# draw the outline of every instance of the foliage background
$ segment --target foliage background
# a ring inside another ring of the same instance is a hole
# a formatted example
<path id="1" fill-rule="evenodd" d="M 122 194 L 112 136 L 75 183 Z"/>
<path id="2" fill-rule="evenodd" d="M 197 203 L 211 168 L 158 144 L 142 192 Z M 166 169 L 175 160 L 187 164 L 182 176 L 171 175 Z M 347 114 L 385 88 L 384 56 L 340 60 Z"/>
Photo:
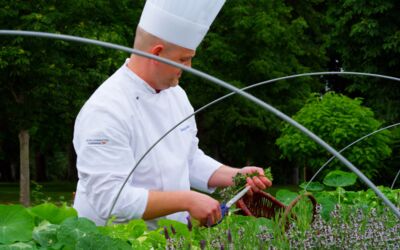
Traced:
<path id="1" fill-rule="evenodd" d="M 307 128 L 337 150 L 341 150 L 353 142 L 373 131 L 377 130 L 382 126 L 381 122 L 375 119 L 374 114 L 370 109 L 362 106 L 362 100 L 358 99 L 351 99 L 345 96 L 330 91 L 323 95 L 312 95 L 304 106 L 292 117 L 298 122 Z M 328 152 L 302 133 L 293 127 L 286 124 L 282 129 L 281 136 L 277 139 L 277 143 L 282 152 L 281 156 L 299 164 L 303 167 L 310 168 L 312 172 L 316 172 L 331 156 Z M 383 163 L 385 159 L 391 155 L 390 142 L 390 131 L 386 130 L 378 133 L 362 141 L 355 144 L 341 154 L 356 166 L 369 178 L 376 177 L 381 170 L 386 167 Z M 333 160 L 329 169 L 333 168 L 347 170 L 338 160 Z M 324 170 L 321 175 L 324 176 L 331 170 Z"/>
<path id="2" fill-rule="evenodd" d="M 400 29 L 399 4 L 394 0 L 368 2 L 359 0 L 321 1 L 245 0 L 228 0 L 198 50 L 193 67 L 220 78 L 240 87 L 286 75 L 317 71 L 342 70 L 386 74 L 399 77 Z M 31 133 L 31 166 L 33 179 L 38 180 L 76 179 L 75 157 L 71 144 L 74 119 L 83 103 L 100 84 L 121 65 L 127 54 L 98 47 L 55 40 L 10 36 L 0 36 L 0 181 L 14 181 L 18 179 L 19 152 L 18 131 L 25 128 Z M 276 184 L 290 184 L 299 176 L 294 169 L 299 162 L 279 158 L 282 153 L 275 143 L 283 125 L 280 120 L 240 97 L 233 97 L 197 115 L 201 147 L 212 156 L 235 167 L 249 164 L 272 168 Z M 0 0 L 0 28 L 53 32 L 81 36 L 119 44 L 131 47 L 144 0 L 48 1 L 12 1 Z M 329 89 L 353 98 L 363 97 L 363 105 L 372 110 L 382 126 L 397 122 L 399 117 L 399 100 L 400 89 L 398 83 L 370 78 L 329 76 L 301 78 L 266 85 L 249 91 L 256 96 L 291 116 L 303 107 L 311 93 L 324 93 Z M 198 108 L 228 92 L 191 75 L 184 75 L 181 84 L 187 92 L 194 107 Z M 400 131 L 395 129 L 392 134 L 392 157 L 380 162 L 382 169 L 373 180 L 381 184 L 389 184 L 400 167 Z"/>

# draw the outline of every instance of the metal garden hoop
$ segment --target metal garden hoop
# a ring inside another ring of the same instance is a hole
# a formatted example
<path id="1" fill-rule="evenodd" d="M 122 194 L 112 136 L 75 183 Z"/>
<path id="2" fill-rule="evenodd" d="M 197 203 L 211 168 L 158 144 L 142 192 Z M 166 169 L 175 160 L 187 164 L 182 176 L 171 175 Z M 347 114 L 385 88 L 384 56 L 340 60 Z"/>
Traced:
<path id="1" fill-rule="evenodd" d="M 383 201 L 393 212 L 400 219 L 400 212 L 394 204 L 360 171 L 350 162 L 333 148 L 320 138 L 303 126 L 272 106 L 251 95 L 238 88 L 219 79 L 202 72 L 163 58 L 159 57 L 140 51 L 126 47 L 90 39 L 72 36 L 42 32 L 26 31 L 4 30 L 0 30 L 0 35 L 14 35 L 40 37 L 55 39 L 59 39 L 96 45 L 119 50 L 156 60 L 181 69 L 185 71 L 210 81 L 242 96 L 262 107 L 298 129 L 323 147 L 328 151 L 334 155 L 345 165 L 352 171 L 380 197 Z M 111 207 L 108 218 L 110 218 L 112 212 L 122 190 L 138 165 L 141 161 L 155 145 L 174 129 L 174 127 L 163 136 L 153 145 L 149 149 L 139 160 L 132 170 L 127 176 L 114 200 L 113 206 Z M 399 78 L 375 74 L 354 72 L 332 72 L 329 74 L 337 74 L 362 75 L 372 76 L 399 81 Z M 295 78 L 293 77 L 289 77 L 284 79 Z M 306 74 L 302 74 L 304 77 Z"/>

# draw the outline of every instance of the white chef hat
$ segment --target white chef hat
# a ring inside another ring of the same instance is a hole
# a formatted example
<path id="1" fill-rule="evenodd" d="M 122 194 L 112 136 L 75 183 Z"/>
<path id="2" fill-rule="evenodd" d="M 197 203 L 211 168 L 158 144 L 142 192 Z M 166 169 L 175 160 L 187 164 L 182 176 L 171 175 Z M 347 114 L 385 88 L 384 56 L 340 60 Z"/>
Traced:
<path id="1" fill-rule="evenodd" d="M 139 27 L 151 34 L 166 41 L 186 48 L 195 50 L 203 39 L 212 23 L 226 0 L 147 0 L 139 23 Z"/>

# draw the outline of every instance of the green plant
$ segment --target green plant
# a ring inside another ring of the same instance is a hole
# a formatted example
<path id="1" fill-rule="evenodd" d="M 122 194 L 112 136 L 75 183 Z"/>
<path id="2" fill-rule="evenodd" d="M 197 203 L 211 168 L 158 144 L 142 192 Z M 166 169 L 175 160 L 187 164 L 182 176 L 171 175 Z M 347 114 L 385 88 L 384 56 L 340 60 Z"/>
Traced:
<path id="1" fill-rule="evenodd" d="M 329 92 L 321 96 L 317 94 L 312 95 L 305 106 L 296 113 L 293 118 L 325 141 L 334 148 L 340 149 L 364 135 L 376 130 L 383 124 L 374 118 L 374 113 L 368 108 L 362 106 L 362 100 L 358 98 L 352 99 L 343 95 Z M 281 135 L 276 142 L 282 153 L 282 158 L 286 158 L 297 163 L 301 166 L 306 166 L 315 172 L 331 155 L 327 151 L 294 127 L 286 124 L 281 131 Z M 356 166 L 359 166 L 361 171 L 369 178 L 376 176 L 379 170 L 384 167 L 382 163 L 384 159 L 391 155 L 391 150 L 388 145 L 390 141 L 390 131 L 384 131 L 354 146 L 343 154 Z M 339 161 L 335 160 L 331 164 L 335 168 L 343 168 Z"/>
<path id="2" fill-rule="evenodd" d="M 136 219 L 124 224 L 115 224 L 111 223 L 106 226 L 97 226 L 92 222 L 84 218 L 78 218 L 75 210 L 65 205 L 59 206 L 49 203 L 45 203 L 29 208 L 25 208 L 19 205 L 0 205 L 0 249 L 154 249 L 283 249 L 326 249 L 351 247 L 351 249 L 399 249 L 398 236 L 400 232 L 400 221 L 379 203 L 371 190 L 355 192 L 345 192 L 347 197 L 340 206 L 335 204 L 325 219 L 320 207 L 317 208 L 317 213 L 314 222 L 310 225 L 310 218 L 309 203 L 300 203 L 292 209 L 298 219 L 291 219 L 289 225 L 286 229 L 280 222 L 280 214 L 271 219 L 250 217 L 232 214 L 224 219 L 220 224 L 209 228 L 185 225 L 179 222 L 163 219 L 158 222 L 159 228 L 153 231 L 148 230 L 145 221 Z M 381 186 L 381 190 L 397 204 L 400 203 L 400 190 L 393 190 Z M 316 194 L 333 195 L 337 191 L 321 191 Z"/>
<path id="3" fill-rule="evenodd" d="M 254 173 L 241 174 L 241 173 L 236 174 L 232 179 L 232 180 L 234 184 L 233 185 L 222 189 L 219 189 L 217 195 L 216 193 L 217 198 L 221 198 L 222 200 L 226 202 L 242 189 L 243 189 L 246 184 L 246 180 L 248 177 L 259 176 L 258 172 L 254 172 Z M 271 167 L 267 167 L 269 168 L 264 169 L 264 174 L 269 180 L 273 181 L 273 175 L 272 177 Z"/>
<path id="4" fill-rule="evenodd" d="M 32 180 L 31 183 L 31 193 L 32 203 L 33 205 L 41 203 L 45 201 L 46 197 L 43 192 L 43 186 L 38 183 L 37 182 Z"/>

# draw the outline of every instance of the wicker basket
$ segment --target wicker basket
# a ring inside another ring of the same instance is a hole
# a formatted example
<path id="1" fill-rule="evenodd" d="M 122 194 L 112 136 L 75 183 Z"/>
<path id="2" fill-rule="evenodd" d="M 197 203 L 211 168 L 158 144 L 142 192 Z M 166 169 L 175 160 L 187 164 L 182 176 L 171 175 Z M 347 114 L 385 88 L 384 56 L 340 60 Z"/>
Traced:
<path id="1" fill-rule="evenodd" d="M 270 218 L 274 218 L 276 215 L 281 214 L 281 218 L 283 223 L 287 224 L 288 223 L 287 219 L 289 215 L 294 219 L 296 219 L 295 215 L 291 213 L 292 209 L 301 199 L 305 198 L 309 199 L 313 206 L 313 214 L 312 218 L 314 219 L 316 212 L 316 207 L 317 203 L 315 198 L 309 193 L 302 194 L 298 196 L 287 206 L 280 202 L 275 197 L 268 193 L 262 191 L 255 193 L 251 196 L 246 195 L 235 204 L 240 209 L 238 214 L 249 216 Z"/>

